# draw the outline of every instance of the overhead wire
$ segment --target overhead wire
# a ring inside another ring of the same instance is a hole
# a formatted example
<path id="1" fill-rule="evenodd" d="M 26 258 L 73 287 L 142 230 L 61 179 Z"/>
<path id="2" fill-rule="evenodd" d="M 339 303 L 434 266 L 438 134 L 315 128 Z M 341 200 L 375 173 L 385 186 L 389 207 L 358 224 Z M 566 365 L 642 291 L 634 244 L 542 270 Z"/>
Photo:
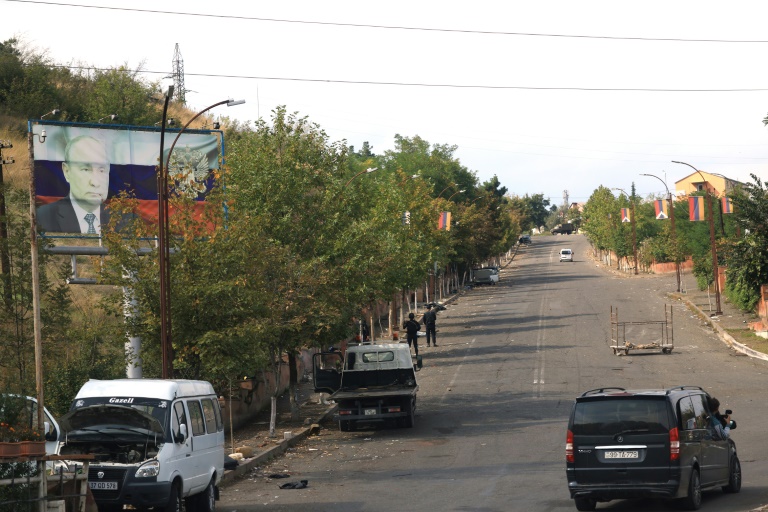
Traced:
<path id="1" fill-rule="evenodd" d="M 0 0 L 1 1 L 29 4 L 36 4 L 71 7 L 171 15 L 251 21 L 344 27 L 415 31 L 510 36 L 566 38 L 661 42 L 763 44 L 768 42 L 768 40 L 750 40 L 699 38 L 645 37 L 569 34 L 479 30 L 405 26 L 322 21 L 310 20 L 296 20 L 277 18 L 201 13 L 132 8 L 127 7 L 103 6 L 69 3 L 64 3 L 36 0 Z"/>

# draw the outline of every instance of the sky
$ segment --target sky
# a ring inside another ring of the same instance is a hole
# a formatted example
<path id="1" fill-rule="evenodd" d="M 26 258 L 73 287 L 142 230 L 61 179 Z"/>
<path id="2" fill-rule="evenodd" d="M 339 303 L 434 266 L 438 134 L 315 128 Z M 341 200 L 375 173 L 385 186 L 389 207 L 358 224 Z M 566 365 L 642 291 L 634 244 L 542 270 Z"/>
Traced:
<path id="1" fill-rule="evenodd" d="M 762 121 L 768 114 L 768 31 L 764 30 L 768 6 L 764 1 L 610 0 L 462 1 L 446 0 L 334 1 L 135 0 L 120 2 L 101 0 L 64 1 L 0 0 L 0 42 L 15 37 L 61 64 L 82 64 L 104 68 L 123 66 L 144 69 L 143 78 L 170 86 L 176 44 L 182 54 L 187 106 L 198 111 L 225 99 L 244 99 L 246 104 L 210 111 L 245 123 L 265 118 L 279 105 L 321 126 L 332 141 L 342 141 L 359 149 L 366 140 L 377 154 L 394 149 L 395 136 L 420 137 L 432 144 L 457 146 L 454 156 L 482 182 L 496 176 L 512 195 L 542 194 L 554 204 L 585 202 L 599 185 L 631 191 L 633 182 L 640 197 L 664 194 L 694 170 L 671 160 L 747 183 L 753 174 L 768 182 L 768 130 Z"/>

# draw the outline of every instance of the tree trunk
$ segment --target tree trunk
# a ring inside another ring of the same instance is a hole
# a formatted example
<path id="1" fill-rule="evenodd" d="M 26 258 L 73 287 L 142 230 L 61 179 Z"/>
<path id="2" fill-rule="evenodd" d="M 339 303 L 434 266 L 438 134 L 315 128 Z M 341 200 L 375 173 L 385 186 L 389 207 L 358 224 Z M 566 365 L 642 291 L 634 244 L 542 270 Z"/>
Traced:
<path id="1" fill-rule="evenodd" d="M 297 360 L 295 352 L 291 351 L 288 354 L 289 376 L 290 413 L 292 421 L 298 421 L 300 418 L 300 407 L 298 395 L 299 391 L 298 380 L 298 369 Z"/>
<path id="2" fill-rule="evenodd" d="M 271 397 L 271 411 L 270 418 L 269 437 L 274 438 L 276 435 L 275 430 L 276 432 L 277 401 L 277 397 L 273 394 Z"/>

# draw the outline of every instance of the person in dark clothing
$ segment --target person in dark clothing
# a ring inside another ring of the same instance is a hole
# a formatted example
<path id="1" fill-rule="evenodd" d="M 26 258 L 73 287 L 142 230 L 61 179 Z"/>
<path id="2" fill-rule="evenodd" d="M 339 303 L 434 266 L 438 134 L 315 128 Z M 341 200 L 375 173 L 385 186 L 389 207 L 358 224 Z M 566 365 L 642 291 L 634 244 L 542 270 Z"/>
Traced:
<path id="1" fill-rule="evenodd" d="M 428 310 L 423 317 L 423 321 L 426 328 L 427 347 L 429 347 L 431 342 L 437 348 L 436 335 L 436 313 L 431 304 L 427 306 Z"/>
<path id="2" fill-rule="evenodd" d="M 418 355 L 418 332 L 420 328 L 420 324 L 417 320 L 416 322 L 414 313 L 409 313 L 409 319 L 403 324 L 403 328 L 406 330 L 407 336 L 407 340 L 410 349 L 412 343 L 415 350 L 415 355 L 419 356 Z"/>

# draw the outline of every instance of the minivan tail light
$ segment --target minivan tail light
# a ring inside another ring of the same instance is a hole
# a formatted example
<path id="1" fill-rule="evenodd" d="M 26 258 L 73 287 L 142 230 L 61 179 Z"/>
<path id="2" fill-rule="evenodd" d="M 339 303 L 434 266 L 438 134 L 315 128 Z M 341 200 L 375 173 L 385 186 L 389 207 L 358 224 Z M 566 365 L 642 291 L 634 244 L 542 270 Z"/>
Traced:
<path id="1" fill-rule="evenodd" d="M 574 463 L 575 461 L 574 453 L 573 444 L 574 437 L 572 431 L 568 430 L 567 435 L 565 451 L 566 455 L 566 461 L 569 463 Z"/>
<path id="2" fill-rule="evenodd" d="M 677 427 L 670 429 L 669 433 L 670 445 L 670 461 L 675 461 L 679 459 L 680 453 L 680 449 L 679 432 Z"/>

